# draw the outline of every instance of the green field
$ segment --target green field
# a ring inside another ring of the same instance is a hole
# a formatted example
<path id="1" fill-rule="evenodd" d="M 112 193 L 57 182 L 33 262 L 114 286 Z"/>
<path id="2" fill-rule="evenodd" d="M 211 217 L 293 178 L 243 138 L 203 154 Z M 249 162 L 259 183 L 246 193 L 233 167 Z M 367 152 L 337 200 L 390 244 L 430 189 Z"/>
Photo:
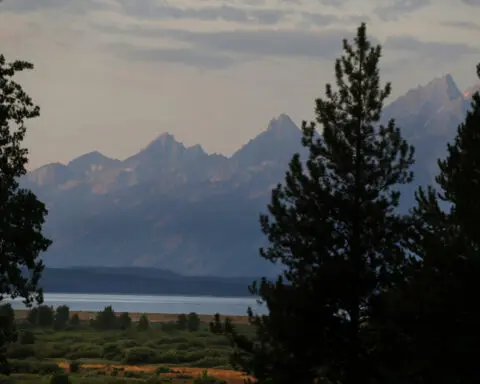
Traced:
<path id="1" fill-rule="evenodd" d="M 18 340 L 7 347 L 6 353 L 12 373 L 9 377 L 2 376 L 0 383 L 53 383 L 66 378 L 57 375 L 67 371 L 69 383 L 111 383 L 144 382 L 153 383 L 182 382 L 186 383 L 195 382 L 201 383 L 214 382 L 212 375 L 220 382 L 243 382 L 241 374 L 232 370 L 229 361 L 230 347 L 227 340 L 222 336 L 212 334 L 209 330 L 209 326 L 199 318 L 195 329 L 184 329 L 185 325 L 181 326 L 178 321 L 164 322 L 150 322 L 145 330 L 138 329 L 138 322 L 133 322 L 123 330 L 120 324 L 110 324 L 111 329 L 99 329 L 99 325 L 92 321 L 83 321 L 73 324 L 70 319 L 59 327 L 48 323 L 41 326 L 25 319 L 17 319 Z M 247 331 L 248 325 L 237 325 Z"/>

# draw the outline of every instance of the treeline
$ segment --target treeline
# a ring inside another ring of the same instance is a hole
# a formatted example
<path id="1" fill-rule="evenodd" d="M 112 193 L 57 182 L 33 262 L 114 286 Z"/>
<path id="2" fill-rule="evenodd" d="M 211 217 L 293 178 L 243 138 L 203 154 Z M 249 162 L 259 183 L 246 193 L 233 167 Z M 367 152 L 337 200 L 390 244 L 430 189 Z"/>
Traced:
<path id="1" fill-rule="evenodd" d="M 71 314 L 69 306 L 62 305 L 55 308 L 47 305 L 39 305 L 29 310 L 25 319 L 26 325 L 36 328 L 51 328 L 55 330 L 74 330 L 79 329 L 81 325 L 81 321 L 77 313 Z M 112 306 L 107 306 L 101 311 L 96 313 L 95 317 L 84 323 L 91 328 L 100 331 L 127 330 L 135 328 L 138 331 L 146 331 L 150 329 L 150 322 L 146 314 L 141 314 L 137 322 L 133 322 L 129 312 L 123 312 L 119 314 L 115 313 Z M 193 332 L 199 331 L 201 327 L 201 320 L 197 313 L 192 312 L 187 314 L 179 314 L 176 321 L 168 323 L 162 324 L 164 328 Z M 14 327 L 15 321 L 15 312 L 10 304 L 7 303 L 0 306 L 0 319 L 6 324 L 11 323 Z"/>
<path id="2" fill-rule="evenodd" d="M 477 352 L 480 341 L 480 311 L 476 303 L 480 285 L 480 93 L 474 94 L 471 106 L 444 158 L 438 161 L 437 186 L 417 189 L 415 206 L 406 214 L 399 213 L 400 186 L 413 182 L 411 167 L 414 162 L 414 150 L 403 137 L 393 118 L 385 125 L 379 124 L 384 102 L 391 92 L 390 84 L 381 87 L 379 75 L 380 46 L 372 46 L 366 35 L 366 26 L 362 23 L 353 42 L 343 41 L 344 54 L 335 63 L 336 89 L 327 84 L 324 98 L 315 101 L 316 122 L 303 124 L 303 144 L 310 153 L 305 162 L 294 154 L 283 183 L 273 190 L 267 214 L 261 216 L 261 226 L 271 245 L 261 250 L 260 257 L 285 266 L 285 272 L 275 280 L 263 279 L 251 285 L 251 292 L 260 297 L 269 310 L 268 316 L 257 316 L 249 310 L 250 322 L 256 332 L 254 337 L 248 337 L 237 330 L 228 319 L 223 323 L 218 314 L 210 326 L 213 332 L 225 334 L 233 347 L 232 363 L 261 383 L 377 384 L 432 384 L 445 383 L 468 384 L 480 382 L 480 371 Z M 322 128 L 322 136 L 315 134 L 317 123 Z M 476 72 L 480 79 L 480 63 Z"/>

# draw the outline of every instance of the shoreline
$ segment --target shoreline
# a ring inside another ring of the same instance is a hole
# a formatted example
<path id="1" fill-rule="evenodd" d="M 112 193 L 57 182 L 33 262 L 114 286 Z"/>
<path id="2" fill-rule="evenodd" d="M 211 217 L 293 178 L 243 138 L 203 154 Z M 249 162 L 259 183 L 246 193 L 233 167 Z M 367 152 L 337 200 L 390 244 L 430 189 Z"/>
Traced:
<path id="1" fill-rule="evenodd" d="M 141 315 L 145 314 L 151 323 L 162 323 L 175 322 L 177 319 L 179 314 L 165 313 L 150 313 L 128 312 L 133 322 L 138 321 Z M 70 311 L 70 315 L 77 314 L 81 321 L 88 321 L 96 317 L 96 315 L 101 311 Z M 233 323 L 240 324 L 248 324 L 248 316 L 246 315 L 238 316 L 240 315 L 227 315 L 221 314 L 221 319 L 230 318 Z M 16 319 L 25 320 L 29 311 L 26 309 L 14 309 Z M 213 320 L 214 314 L 197 314 L 203 323 L 208 323 Z M 117 315 L 122 312 L 116 312 Z"/>

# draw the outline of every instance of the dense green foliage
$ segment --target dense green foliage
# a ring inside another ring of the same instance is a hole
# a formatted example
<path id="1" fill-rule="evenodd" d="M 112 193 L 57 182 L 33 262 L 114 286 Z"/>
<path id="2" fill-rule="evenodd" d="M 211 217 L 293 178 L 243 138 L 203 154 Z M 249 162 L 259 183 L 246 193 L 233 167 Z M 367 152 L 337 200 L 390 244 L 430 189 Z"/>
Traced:
<path id="1" fill-rule="evenodd" d="M 128 312 L 117 316 L 110 306 L 99 312 L 93 322 L 81 321 L 73 328 L 71 318 L 63 318 L 64 327 L 59 328 L 54 320 L 48 328 L 44 323 L 32 323 L 27 320 L 39 315 L 39 306 L 30 310 L 26 320 L 16 320 L 20 338 L 8 346 L 6 353 L 11 371 L 11 378 L 0 378 L 0 382 L 38 382 L 43 383 L 59 382 L 84 383 L 97 382 L 126 383 L 130 379 L 151 383 L 190 382 L 196 377 L 185 377 L 175 371 L 175 367 L 230 368 L 228 358 L 231 350 L 223 336 L 212 335 L 208 330 L 208 325 L 200 323 L 195 330 L 179 329 L 178 322 L 164 323 L 149 323 L 146 315 L 141 315 L 138 322 L 133 322 Z M 130 371 L 120 368 L 107 368 L 116 365 L 151 365 L 158 367 L 149 373 Z M 222 383 L 206 372 L 198 377 L 198 383 Z M 41 306 L 54 313 L 70 313 L 68 307 L 58 311 L 46 306 Z M 84 368 L 85 364 L 103 364 L 106 369 Z M 149 328 L 136 327 L 144 318 L 147 322 Z M 197 314 L 179 315 L 179 318 L 199 318 Z M 69 362 L 63 369 L 58 366 L 57 362 Z M 126 327 L 121 318 L 130 320 L 130 327 Z M 111 329 L 98 329 L 99 322 L 104 327 L 108 324 Z M 5 311 L 11 313 L 6 305 Z M 117 321 L 111 321 L 112 315 Z"/>
<path id="2" fill-rule="evenodd" d="M 201 323 L 197 314 L 179 315 L 179 319 L 186 318 L 195 319 L 192 326 L 186 329 L 179 326 L 179 322 L 165 323 L 149 323 L 147 315 L 142 314 L 136 322 L 132 322 L 130 315 L 126 313 L 116 314 L 110 305 L 102 311 L 97 313 L 96 318 L 89 322 L 79 322 L 77 326 L 73 327 L 69 318 L 63 319 L 66 326 L 60 329 L 52 321 L 50 327 L 28 321 L 20 324 L 21 329 L 19 341 L 10 345 L 7 350 L 7 357 L 15 359 L 63 359 L 79 361 L 87 361 L 96 360 L 109 363 L 128 364 L 156 364 L 185 365 L 208 368 L 229 366 L 228 355 L 231 350 L 223 337 L 209 334 L 207 325 Z M 33 313 L 38 314 L 40 307 L 48 308 L 54 313 L 51 307 L 40 306 L 30 309 L 27 319 L 31 319 Z M 126 327 L 127 318 L 130 326 Z"/>

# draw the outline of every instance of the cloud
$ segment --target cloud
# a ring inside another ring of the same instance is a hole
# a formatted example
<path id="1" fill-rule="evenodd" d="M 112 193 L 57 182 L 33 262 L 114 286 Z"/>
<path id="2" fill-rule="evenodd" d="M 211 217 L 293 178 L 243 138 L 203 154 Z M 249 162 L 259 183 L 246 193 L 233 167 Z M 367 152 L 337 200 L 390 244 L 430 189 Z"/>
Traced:
<path id="1" fill-rule="evenodd" d="M 330 14 L 314 13 L 308 13 L 304 12 L 302 15 L 303 20 L 315 25 L 324 27 L 333 24 L 337 23 L 344 24 L 350 24 L 352 23 L 359 24 L 362 22 L 369 22 L 370 18 L 365 15 L 361 15 L 339 16 Z"/>
<path id="2" fill-rule="evenodd" d="M 480 0 L 462 0 L 465 4 L 473 6 L 480 6 Z"/>
<path id="3" fill-rule="evenodd" d="M 409 36 L 391 36 L 386 39 L 384 44 L 387 49 L 402 50 L 417 53 L 426 59 L 433 60 L 453 61 L 458 60 L 461 56 L 472 55 L 480 53 L 480 48 L 473 47 L 467 44 L 458 43 L 429 42 L 418 40 Z"/>
<path id="4" fill-rule="evenodd" d="M 338 56 L 342 48 L 342 38 L 350 38 L 354 35 L 354 31 L 348 30 L 326 30 L 321 32 L 294 30 L 237 30 L 204 32 L 159 28 L 136 28 L 118 30 L 130 36 L 145 37 L 174 40 L 188 45 L 190 47 L 179 50 L 166 49 L 162 47 L 154 48 L 143 48 L 127 44 L 111 44 L 106 47 L 122 57 L 138 55 L 138 60 L 144 58 L 149 60 L 168 61 L 174 60 L 189 65 L 197 65 L 217 68 L 232 65 L 236 62 L 247 60 L 258 60 L 264 58 L 298 58 L 331 60 Z M 371 40 L 376 43 L 376 39 Z"/>
<path id="5" fill-rule="evenodd" d="M 445 21 L 441 23 L 441 24 L 445 26 L 462 29 L 480 31 L 480 24 L 478 24 L 473 22 L 465 21 Z"/>
<path id="6" fill-rule="evenodd" d="M 104 0 L 42 0 L 35 1 L 29 0 L 4 0 L 2 3 L 2 12 L 27 13 L 41 11 L 59 11 L 73 13 L 85 13 L 92 10 L 107 9 L 110 7 L 109 2 Z"/>
<path id="7" fill-rule="evenodd" d="M 374 13 L 383 21 L 395 21 L 406 15 L 419 10 L 425 7 L 430 4 L 430 0 L 383 0 L 382 5 L 380 5 L 374 9 Z"/>
<path id="8" fill-rule="evenodd" d="M 154 48 L 142 48 L 136 45 L 127 43 L 111 43 L 106 46 L 119 57 L 129 60 L 133 60 L 155 62 L 180 63 L 184 65 L 205 69 L 224 69 L 233 65 L 234 61 L 231 57 L 224 55 L 195 48 L 168 48 L 164 47 Z"/>
<path id="9" fill-rule="evenodd" d="M 320 2 L 321 4 L 334 7 L 339 8 L 343 7 L 349 0 L 320 0 Z"/>
<path id="10" fill-rule="evenodd" d="M 164 20 L 176 20 L 187 19 L 207 21 L 223 20 L 231 22 L 248 23 L 268 25 L 273 25 L 278 23 L 290 15 L 288 11 L 276 9 L 252 9 L 235 7 L 227 5 L 217 6 L 191 7 L 182 8 L 164 4 L 158 4 L 151 1 L 143 0 L 141 1 L 117 0 L 121 5 L 124 13 L 129 16 L 139 19 L 146 19 L 159 21 Z"/>

